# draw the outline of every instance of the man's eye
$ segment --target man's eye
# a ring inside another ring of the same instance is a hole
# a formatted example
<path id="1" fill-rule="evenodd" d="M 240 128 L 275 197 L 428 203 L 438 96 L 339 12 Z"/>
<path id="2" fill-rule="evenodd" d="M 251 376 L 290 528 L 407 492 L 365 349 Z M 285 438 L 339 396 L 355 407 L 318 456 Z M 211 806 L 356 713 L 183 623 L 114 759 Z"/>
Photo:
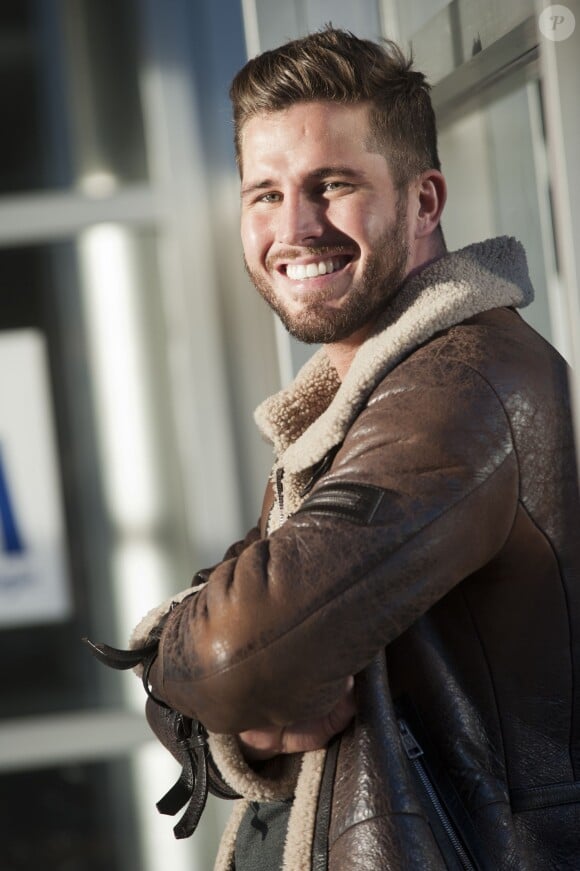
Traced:
<path id="1" fill-rule="evenodd" d="M 333 192 L 348 187 L 348 185 L 346 182 L 338 181 L 329 181 L 324 183 L 323 188 L 325 192 Z"/>
<path id="2" fill-rule="evenodd" d="M 258 202 L 267 204 L 272 203 L 278 202 L 281 198 L 281 194 L 274 192 L 270 192 L 261 195 L 258 199 Z"/>

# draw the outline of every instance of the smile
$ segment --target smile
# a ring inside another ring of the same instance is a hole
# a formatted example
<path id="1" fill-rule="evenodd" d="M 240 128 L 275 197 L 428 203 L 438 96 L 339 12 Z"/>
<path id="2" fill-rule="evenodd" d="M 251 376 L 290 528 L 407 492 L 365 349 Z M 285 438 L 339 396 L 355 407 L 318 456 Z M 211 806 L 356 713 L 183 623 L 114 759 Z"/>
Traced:
<path id="1" fill-rule="evenodd" d="M 314 278 L 335 272 L 345 267 L 351 258 L 343 256 L 339 256 L 315 262 L 306 264 L 286 264 L 285 269 L 286 275 L 292 280 L 302 281 L 302 280 Z"/>

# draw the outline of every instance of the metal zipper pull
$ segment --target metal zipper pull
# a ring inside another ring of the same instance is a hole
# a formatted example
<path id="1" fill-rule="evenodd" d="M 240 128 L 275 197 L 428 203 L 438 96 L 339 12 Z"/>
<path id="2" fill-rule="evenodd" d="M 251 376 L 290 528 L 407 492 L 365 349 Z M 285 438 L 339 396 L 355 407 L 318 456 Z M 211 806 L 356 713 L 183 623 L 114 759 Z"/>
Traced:
<path id="1" fill-rule="evenodd" d="M 280 466 L 276 471 L 276 488 L 279 511 L 282 518 L 284 515 L 284 497 L 283 488 L 284 468 Z"/>
<path id="2" fill-rule="evenodd" d="M 424 751 L 419 744 L 410 730 L 405 720 L 401 719 L 399 722 L 399 728 L 404 748 L 409 759 L 416 759 L 423 755 Z"/>

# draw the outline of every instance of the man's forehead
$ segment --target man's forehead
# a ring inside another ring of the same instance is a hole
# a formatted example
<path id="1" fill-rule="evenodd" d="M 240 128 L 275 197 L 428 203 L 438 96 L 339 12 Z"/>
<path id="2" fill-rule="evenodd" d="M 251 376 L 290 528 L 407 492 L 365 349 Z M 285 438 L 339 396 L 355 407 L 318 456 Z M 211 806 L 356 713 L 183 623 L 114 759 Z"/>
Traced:
<path id="1" fill-rule="evenodd" d="M 291 146 L 299 146 L 307 141 L 310 148 L 315 148 L 318 144 L 322 150 L 326 141 L 331 141 L 336 145 L 353 146 L 357 149 L 367 150 L 369 128 L 368 105 L 364 103 L 348 105 L 327 101 L 297 102 L 289 107 L 255 113 L 247 119 L 241 129 L 239 140 L 242 161 L 245 154 L 251 159 L 256 153 L 267 154 L 277 150 L 284 151 Z"/>

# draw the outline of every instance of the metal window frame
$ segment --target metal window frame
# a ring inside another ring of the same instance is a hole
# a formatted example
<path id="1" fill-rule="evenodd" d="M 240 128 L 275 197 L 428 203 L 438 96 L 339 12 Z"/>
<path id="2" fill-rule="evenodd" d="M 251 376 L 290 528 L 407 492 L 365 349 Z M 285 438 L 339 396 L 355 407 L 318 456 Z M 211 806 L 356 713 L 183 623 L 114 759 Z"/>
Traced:
<path id="1" fill-rule="evenodd" d="M 133 227 L 164 224 L 167 219 L 167 208 L 150 185 L 131 185 L 106 198 L 95 199 L 74 191 L 35 193 L 0 197 L 0 248 L 39 243 L 48 243 L 73 236 L 85 228 L 101 223 L 115 223 Z"/>
<path id="2" fill-rule="evenodd" d="M 446 126 L 459 116 L 467 113 L 482 103 L 491 88 L 497 87 L 505 78 L 510 77 L 519 70 L 526 70 L 531 77 L 537 76 L 539 69 L 539 48 L 535 19 L 529 18 L 518 26 L 456 69 L 437 83 L 432 90 L 432 100 L 439 127 Z"/>

